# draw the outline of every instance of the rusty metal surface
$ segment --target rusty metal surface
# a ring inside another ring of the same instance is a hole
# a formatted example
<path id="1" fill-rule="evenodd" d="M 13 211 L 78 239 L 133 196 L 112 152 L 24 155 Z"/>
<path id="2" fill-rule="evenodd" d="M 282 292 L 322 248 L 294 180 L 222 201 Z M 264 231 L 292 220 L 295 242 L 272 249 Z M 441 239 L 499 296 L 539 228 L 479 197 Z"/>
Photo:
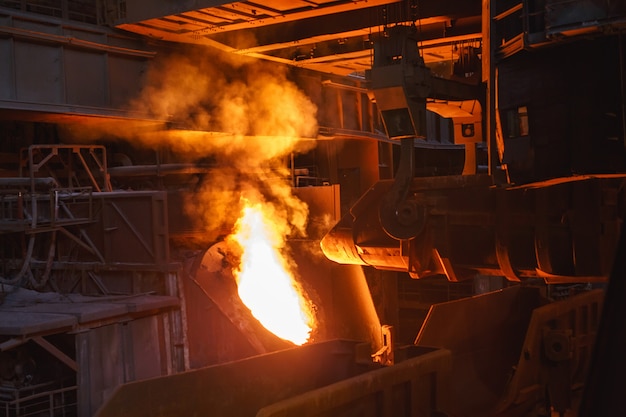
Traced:
<path id="1" fill-rule="evenodd" d="M 487 410 L 496 402 L 503 392 L 510 373 L 518 360 L 524 333 L 533 309 L 541 304 L 541 299 L 536 289 L 515 286 L 503 290 L 469 298 L 433 305 L 414 343 L 419 346 L 431 346 L 449 349 L 452 353 L 452 373 L 455 377 L 450 379 L 449 392 L 451 403 L 449 412 L 465 415 Z"/>
<path id="2" fill-rule="evenodd" d="M 331 342 L 310 345 L 257 356 L 221 365 L 213 366 L 164 377 L 128 383 L 118 388 L 95 415 L 99 417 L 127 416 L 140 417 L 191 416 L 195 415 L 229 417 L 239 417 L 254 416 L 260 408 L 281 400 L 357 375 L 370 369 L 372 365 L 364 366 L 356 363 L 357 342 L 336 340 Z"/>
<path id="3" fill-rule="evenodd" d="M 291 416 L 349 416 L 358 414 L 364 416 L 429 415 L 431 412 L 445 409 L 445 393 L 442 389 L 447 380 L 450 363 L 450 352 L 444 349 L 414 348 L 410 358 L 390 367 L 380 367 L 357 365 L 356 358 L 357 343 L 346 341 L 337 340 L 330 342 L 300 347 L 170 376 L 135 382 L 121 386 L 96 414 L 97 417 L 120 416 L 149 416 L 153 417 L 191 415 L 248 416 L 268 417 Z"/>
<path id="4" fill-rule="evenodd" d="M 239 2 L 201 1 L 192 3 L 173 3 L 165 1 L 146 1 L 130 0 L 121 5 L 111 6 L 105 17 L 108 24 L 132 32 L 176 42 L 210 45 L 221 50 L 334 74 L 346 75 L 358 71 L 363 71 L 371 67 L 371 39 L 388 28 L 401 22 L 419 22 L 421 46 L 429 52 L 424 56 L 428 63 L 458 59 L 459 52 L 450 47 L 451 43 L 480 39 L 480 2 L 475 0 L 451 3 L 432 1 L 420 5 L 419 16 L 412 16 L 405 3 L 395 0 L 346 1 L 342 0 L 296 1 L 273 0 L 255 3 Z M 445 42 L 441 40 L 441 27 L 445 27 Z"/>
<path id="5" fill-rule="evenodd" d="M 450 380 L 450 397 L 453 415 L 478 415 L 501 416 L 519 415 L 543 404 L 563 413 L 573 410 L 576 399 L 575 393 L 584 383 L 598 325 L 604 292 L 600 290 L 587 291 L 563 300 L 550 302 L 539 295 L 537 289 L 515 286 L 499 291 L 457 301 L 433 305 L 415 343 L 421 346 L 436 346 L 448 349 L 452 352 L 452 373 L 455 377 Z"/>
<path id="6" fill-rule="evenodd" d="M 255 417 L 285 417 L 358 416 L 367 417 L 372 416 L 381 417 L 433 415 L 446 409 L 446 394 L 443 389 L 448 377 L 450 366 L 450 351 L 443 349 L 433 349 L 423 348 L 421 354 L 391 366 L 369 372 L 293 397 L 271 404 L 259 410 Z"/>
<path id="7" fill-rule="evenodd" d="M 390 203 L 385 201 L 393 194 L 394 183 L 387 180 L 377 182 L 321 241 L 322 249 L 328 258 L 341 263 L 367 265 L 382 269 L 408 272 L 415 279 L 443 273 L 450 281 L 466 280 L 478 274 L 505 276 L 511 282 L 541 277 L 548 284 L 607 281 L 621 226 L 621 202 L 625 175 L 588 175 L 566 180 L 540 182 L 518 187 L 494 187 L 489 176 L 449 176 L 425 178 L 413 178 L 407 195 Z M 394 230 L 390 232 L 388 218 L 394 219 Z"/>
<path id="8" fill-rule="evenodd" d="M 567 299 L 542 306 L 533 311 L 517 365 L 504 394 L 492 412 L 493 415 L 502 415 L 514 408 L 526 409 L 542 400 L 557 413 L 565 413 L 572 410 L 574 403 L 574 391 L 581 388 L 585 382 L 601 313 L 605 292 L 599 289 L 582 293 Z"/>

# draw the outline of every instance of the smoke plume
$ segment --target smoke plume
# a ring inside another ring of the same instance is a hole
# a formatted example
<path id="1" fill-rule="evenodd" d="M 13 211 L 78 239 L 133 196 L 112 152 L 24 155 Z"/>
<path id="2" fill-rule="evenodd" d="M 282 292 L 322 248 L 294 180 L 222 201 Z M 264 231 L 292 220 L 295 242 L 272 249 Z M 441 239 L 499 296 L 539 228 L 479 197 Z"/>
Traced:
<path id="1" fill-rule="evenodd" d="M 90 126 L 88 131 L 74 131 L 75 136 L 93 140 L 93 136 L 122 138 L 137 146 L 155 149 L 165 148 L 188 161 L 210 159 L 216 167 L 202 179 L 186 208 L 188 216 L 198 220 L 203 229 L 217 232 L 234 223 L 241 196 L 272 206 L 276 217 L 285 220 L 293 233 L 303 234 L 306 227 L 307 205 L 291 194 L 291 184 L 285 181 L 289 174 L 286 163 L 290 154 L 310 150 L 315 144 L 314 138 L 317 134 L 316 107 L 294 83 L 288 80 L 288 70 L 277 65 L 226 54 L 214 53 L 202 48 L 157 57 L 145 77 L 145 83 L 140 95 L 129 104 L 129 112 L 146 115 L 148 119 L 162 121 L 168 128 L 148 129 L 144 125 L 134 128 L 124 125 Z"/>

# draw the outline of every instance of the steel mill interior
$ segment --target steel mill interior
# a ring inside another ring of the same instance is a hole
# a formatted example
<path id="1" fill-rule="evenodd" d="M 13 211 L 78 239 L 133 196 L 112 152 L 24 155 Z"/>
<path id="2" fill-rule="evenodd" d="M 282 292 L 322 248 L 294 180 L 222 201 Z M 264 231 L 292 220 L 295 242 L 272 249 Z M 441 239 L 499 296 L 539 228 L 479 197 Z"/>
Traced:
<path id="1" fill-rule="evenodd" d="M 0 417 L 35 416 L 103 417 L 254 416 L 586 417 L 626 415 L 626 310 L 626 234 L 621 231 L 626 209 L 626 1 L 620 0 L 275 0 L 225 2 L 214 0 L 0 0 Z"/>

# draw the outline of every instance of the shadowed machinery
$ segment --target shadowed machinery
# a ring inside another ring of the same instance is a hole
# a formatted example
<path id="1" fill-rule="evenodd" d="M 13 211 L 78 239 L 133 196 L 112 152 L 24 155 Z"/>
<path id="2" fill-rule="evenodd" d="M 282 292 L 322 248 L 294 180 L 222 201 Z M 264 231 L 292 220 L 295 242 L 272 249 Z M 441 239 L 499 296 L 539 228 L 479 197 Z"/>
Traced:
<path id="1" fill-rule="evenodd" d="M 218 1 L 0 0 L 0 275 L 0 416 L 310 416 L 586 417 L 623 415 L 623 360 L 624 234 L 626 163 L 626 7 L 620 2 L 596 0 L 436 0 Z"/>

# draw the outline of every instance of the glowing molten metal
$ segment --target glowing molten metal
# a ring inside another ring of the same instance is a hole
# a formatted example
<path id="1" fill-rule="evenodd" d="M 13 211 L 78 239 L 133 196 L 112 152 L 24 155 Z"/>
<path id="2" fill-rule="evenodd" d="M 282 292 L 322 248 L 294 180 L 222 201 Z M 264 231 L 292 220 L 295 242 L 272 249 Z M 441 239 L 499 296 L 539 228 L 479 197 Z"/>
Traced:
<path id="1" fill-rule="evenodd" d="M 263 326 L 276 335 L 297 345 L 301 345 L 307 342 L 311 334 L 314 318 L 310 304 L 299 289 L 298 285 L 289 270 L 287 262 L 281 251 L 284 240 L 268 215 L 261 204 L 251 204 L 247 201 L 241 216 L 237 221 L 235 233 L 230 236 L 242 249 L 240 265 L 233 271 L 238 285 L 238 293 L 244 304 L 251 310 L 252 314 Z"/>

